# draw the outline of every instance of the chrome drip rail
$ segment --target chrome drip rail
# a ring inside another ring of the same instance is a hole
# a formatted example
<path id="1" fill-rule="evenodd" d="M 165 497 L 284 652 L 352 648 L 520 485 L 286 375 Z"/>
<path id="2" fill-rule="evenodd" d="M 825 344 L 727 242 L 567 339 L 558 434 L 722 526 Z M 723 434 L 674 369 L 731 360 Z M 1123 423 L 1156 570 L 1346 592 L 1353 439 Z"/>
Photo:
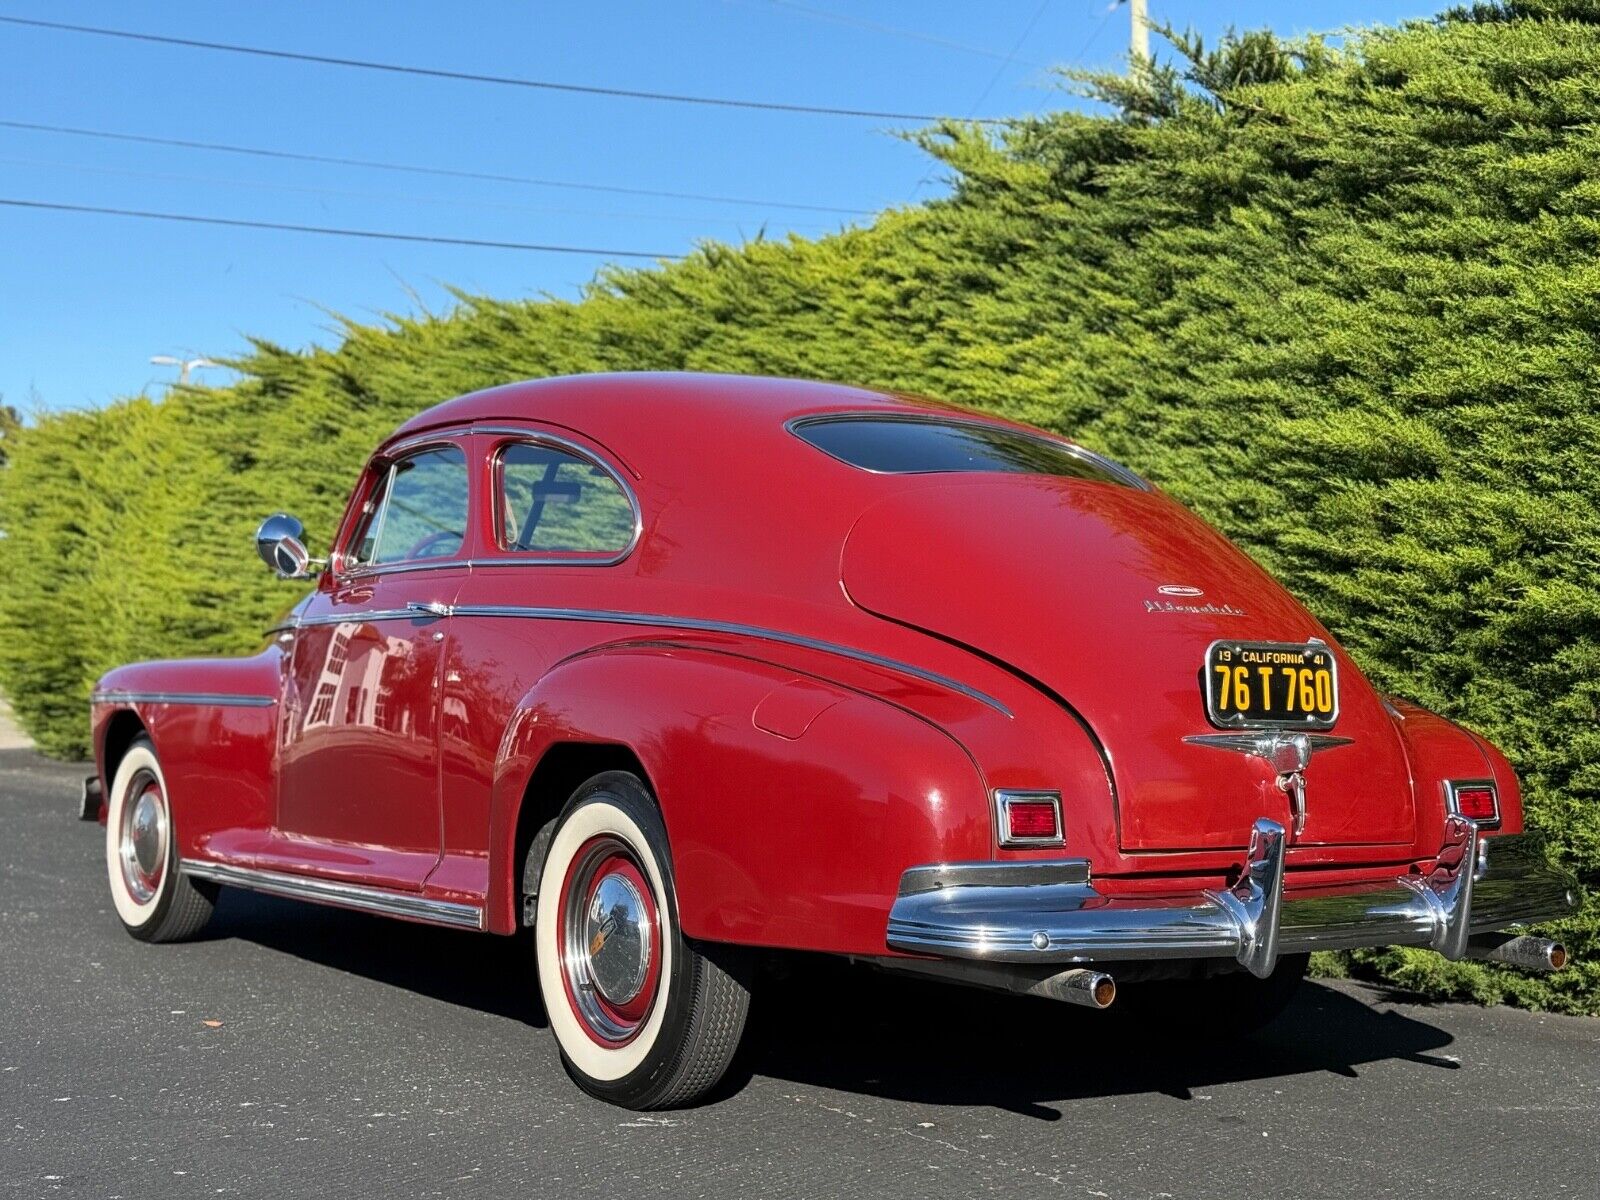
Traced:
<path id="1" fill-rule="evenodd" d="M 1280 954 L 1386 945 L 1425 945 L 1454 960 L 1468 955 L 1475 935 L 1566 915 L 1576 908 L 1576 881 L 1547 863 L 1537 834 L 1483 837 L 1473 820 L 1451 815 L 1438 857 L 1428 870 L 1379 884 L 1284 889 L 1285 830 L 1265 817 L 1254 824 L 1241 878 L 1232 888 L 1168 896 L 1109 896 L 1092 885 L 1087 861 L 935 864 L 906 871 L 888 921 L 887 946 L 916 955 L 1006 963 L 1080 963 L 1151 959 L 1233 958 L 1259 978 L 1270 975 Z"/>

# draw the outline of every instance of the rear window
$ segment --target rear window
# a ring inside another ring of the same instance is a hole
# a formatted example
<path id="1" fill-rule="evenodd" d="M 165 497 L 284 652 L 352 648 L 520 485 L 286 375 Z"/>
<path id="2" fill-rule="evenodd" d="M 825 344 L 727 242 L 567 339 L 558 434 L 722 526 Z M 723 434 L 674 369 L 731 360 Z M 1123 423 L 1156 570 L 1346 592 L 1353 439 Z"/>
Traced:
<path id="1" fill-rule="evenodd" d="M 1092 452 L 1003 427 L 953 420 L 853 416 L 808 420 L 794 426 L 794 433 L 815 447 L 852 466 L 879 473 L 898 474 L 957 472 L 1038 474 L 1140 487 L 1145 486 L 1134 473 Z"/>

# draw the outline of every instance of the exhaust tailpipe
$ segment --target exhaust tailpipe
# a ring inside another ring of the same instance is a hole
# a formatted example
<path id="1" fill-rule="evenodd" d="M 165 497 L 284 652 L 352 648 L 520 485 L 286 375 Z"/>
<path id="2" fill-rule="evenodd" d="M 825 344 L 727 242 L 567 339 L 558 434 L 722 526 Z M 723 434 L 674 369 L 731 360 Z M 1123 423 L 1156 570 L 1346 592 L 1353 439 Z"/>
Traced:
<path id="1" fill-rule="evenodd" d="M 1112 975 L 1088 969 L 1072 969 L 1046 978 L 1027 989 L 1028 993 L 1097 1009 L 1105 1009 L 1115 1001 L 1117 988 Z"/>
<path id="2" fill-rule="evenodd" d="M 1569 956 L 1566 947 L 1561 942 L 1530 936 L 1517 936 L 1502 934 L 1492 934 L 1471 938 L 1465 955 L 1470 958 L 1503 963 L 1526 970 L 1548 972 L 1561 970 L 1568 964 Z"/>

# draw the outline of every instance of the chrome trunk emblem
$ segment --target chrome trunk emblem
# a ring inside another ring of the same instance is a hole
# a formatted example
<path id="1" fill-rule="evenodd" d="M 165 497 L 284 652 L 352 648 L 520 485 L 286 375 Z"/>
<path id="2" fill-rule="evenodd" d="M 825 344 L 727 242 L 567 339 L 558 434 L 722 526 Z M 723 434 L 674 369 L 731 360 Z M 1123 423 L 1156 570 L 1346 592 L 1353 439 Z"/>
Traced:
<path id="1" fill-rule="evenodd" d="M 1276 772 L 1276 785 L 1288 795 L 1292 816 L 1291 836 L 1297 837 L 1303 834 L 1306 822 L 1305 772 L 1313 755 L 1318 751 L 1351 744 L 1354 739 L 1319 733 L 1284 732 L 1280 729 L 1238 733 L 1192 735 L 1183 738 L 1186 743 L 1236 752 L 1266 760 Z"/>

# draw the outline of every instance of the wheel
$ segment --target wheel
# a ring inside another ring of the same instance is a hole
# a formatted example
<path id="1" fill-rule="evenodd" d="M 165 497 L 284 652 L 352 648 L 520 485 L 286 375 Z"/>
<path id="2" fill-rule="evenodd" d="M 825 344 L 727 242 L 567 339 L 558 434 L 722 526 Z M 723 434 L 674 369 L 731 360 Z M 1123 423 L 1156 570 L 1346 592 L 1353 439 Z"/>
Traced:
<path id="1" fill-rule="evenodd" d="M 661 1109 L 691 1105 L 716 1085 L 732 1063 L 748 1016 L 749 992 L 743 983 L 689 943 L 680 930 L 671 858 L 664 826 L 650 792 L 631 773 L 607 772 L 584 783 L 570 799 L 551 838 L 540 876 L 534 932 L 540 990 L 566 1069 L 578 1085 L 596 1097 L 633 1109 Z"/>
<path id="2" fill-rule="evenodd" d="M 135 740 L 119 764 L 109 797 L 106 830 L 106 858 L 111 894 L 119 918 L 131 936 L 147 942 L 172 942 L 192 937 L 204 927 L 213 912 L 216 885 L 198 884 L 180 873 L 167 789 L 158 759 L 148 738 Z"/>
<path id="3" fill-rule="evenodd" d="M 1242 971 L 1193 980 L 1129 985 L 1117 1007 L 1153 1036 L 1215 1040 L 1237 1040 L 1253 1034 L 1276 1018 L 1294 998 L 1307 971 L 1310 955 L 1280 956 L 1273 974 L 1263 979 Z"/>

